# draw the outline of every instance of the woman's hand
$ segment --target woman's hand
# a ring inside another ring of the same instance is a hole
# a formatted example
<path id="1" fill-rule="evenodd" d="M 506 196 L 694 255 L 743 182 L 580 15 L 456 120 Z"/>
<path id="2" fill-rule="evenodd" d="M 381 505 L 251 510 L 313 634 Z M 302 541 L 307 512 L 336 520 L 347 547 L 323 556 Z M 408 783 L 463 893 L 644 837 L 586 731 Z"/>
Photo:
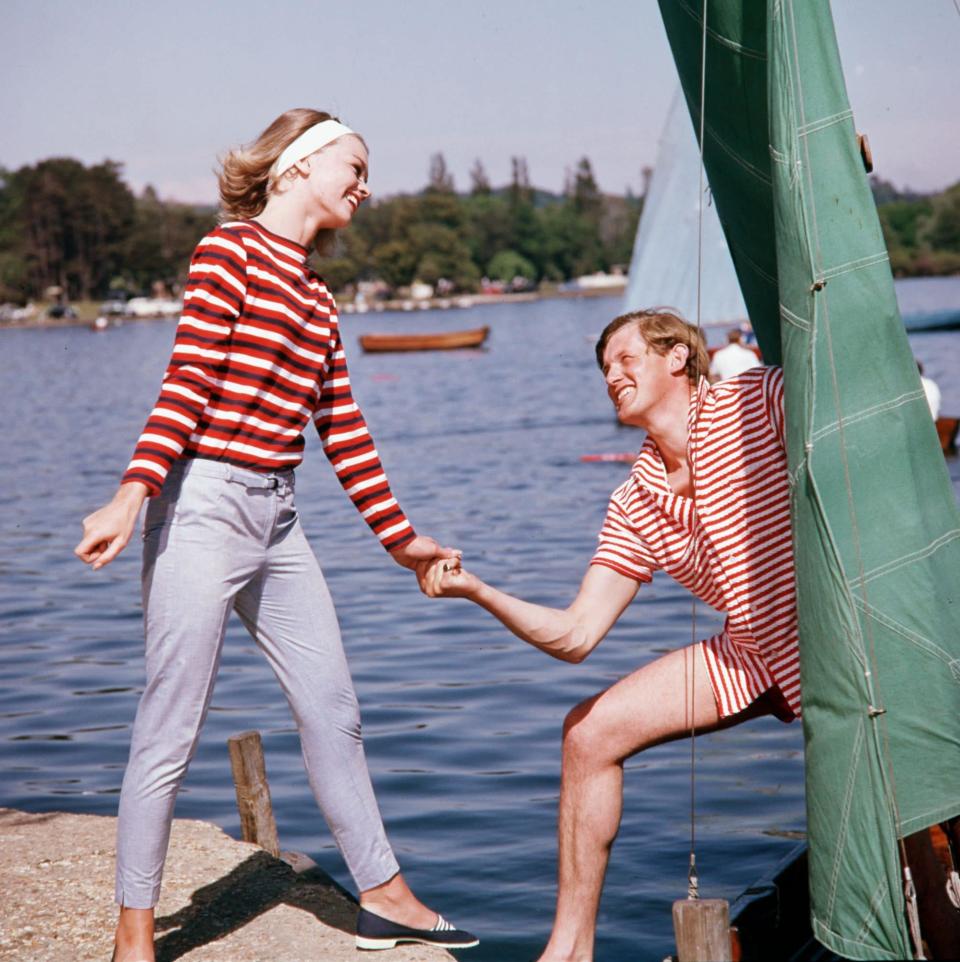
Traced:
<path id="1" fill-rule="evenodd" d="M 419 563 L 436 559 L 459 559 L 462 553 L 459 549 L 440 546 L 436 540 L 427 536 L 418 536 L 405 545 L 389 552 L 391 556 L 398 564 L 414 571 Z"/>
<path id="2" fill-rule="evenodd" d="M 83 561 L 91 565 L 96 570 L 111 562 L 123 549 L 130 540 L 142 505 L 148 493 L 146 486 L 139 482 L 130 482 L 122 485 L 109 503 L 83 519 L 83 537 L 73 552 Z"/>
<path id="3" fill-rule="evenodd" d="M 477 577 L 462 567 L 460 558 L 450 560 L 436 559 L 419 563 L 416 568 L 418 582 L 422 592 L 430 597 L 474 597 L 481 584 Z"/>

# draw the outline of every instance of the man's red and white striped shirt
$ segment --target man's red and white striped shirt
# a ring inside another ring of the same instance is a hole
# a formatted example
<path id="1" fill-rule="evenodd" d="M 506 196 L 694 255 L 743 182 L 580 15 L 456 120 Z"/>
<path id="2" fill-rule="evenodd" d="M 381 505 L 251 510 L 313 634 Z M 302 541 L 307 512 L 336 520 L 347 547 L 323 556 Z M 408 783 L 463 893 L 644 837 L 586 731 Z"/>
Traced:
<path id="1" fill-rule="evenodd" d="M 334 301 L 322 280 L 307 266 L 307 249 L 250 221 L 225 223 L 202 238 L 192 258 L 182 314 L 157 404 L 151 413 L 122 481 L 144 482 L 152 495 L 159 491 L 171 465 L 180 457 L 207 457 L 262 472 L 292 468 L 302 461 L 305 426 L 312 420 L 342 486 L 386 549 L 401 547 L 415 536 L 411 525 L 394 498 L 360 409 L 353 399 Z"/>
<path id="2" fill-rule="evenodd" d="M 688 452 L 693 471 L 695 497 L 691 499 L 671 491 L 660 451 L 648 437 L 626 481 L 613 493 L 592 564 L 601 564 L 640 582 L 650 582 L 654 570 L 664 570 L 704 602 L 728 615 L 722 633 L 701 643 L 721 718 L 743 710 L 765 691 L 776 685 L 793 714 L 800 714 L 800 681 L 796 603 L 783 412 L 783 376 L 780 368 L 760 367 L 710 387 L 703 379 L 690 409 Z"/>

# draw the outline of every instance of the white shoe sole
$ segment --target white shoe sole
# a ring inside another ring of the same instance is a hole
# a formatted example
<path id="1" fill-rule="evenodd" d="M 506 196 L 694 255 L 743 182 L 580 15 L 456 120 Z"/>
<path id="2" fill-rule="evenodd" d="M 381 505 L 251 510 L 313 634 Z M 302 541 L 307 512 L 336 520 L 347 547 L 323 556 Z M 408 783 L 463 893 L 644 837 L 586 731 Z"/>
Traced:
<path id="1" fill-rule="evenodd" d="M 362 950 L 383 950 L 395 948 L 399 943 L 408 944 L 420 944 L 433 946 L 441 948 L 456 949 L 473 947 L 479 944 L 479 939 L 465 942 L 454 943 L 435 941 L 419 938 L 370 938 L 356 935 L 356 948 Z"/>

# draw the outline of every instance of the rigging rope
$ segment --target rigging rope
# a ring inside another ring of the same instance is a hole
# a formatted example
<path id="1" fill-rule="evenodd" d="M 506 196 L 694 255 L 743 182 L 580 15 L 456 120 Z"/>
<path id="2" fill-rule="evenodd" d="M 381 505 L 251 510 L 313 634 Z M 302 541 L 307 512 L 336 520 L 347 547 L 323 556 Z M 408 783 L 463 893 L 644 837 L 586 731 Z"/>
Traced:
<path id="1" fill-rule="evenodd" d="M 695 714 L 697 639 L 696 619 L 697 611 L 697 601 L 694 595 L 691 602 L 691 643 L 689 665 L 689 684 L 686 689 L 686 707 L 690 723 L 690 846 L 688 876 L 688 899 L 699 899 L 699 881 L 696 865 L 695 795 L 696 785 L 696 723 Z M 697 247 L 696 324 L 698 335 L 702 339 L 701 303 L 703 258 L 704 145 L 708 0 L 703 0 L 702 20 L 700 93 L 698 138 L 699 150 L 698 230 Z M 699 413 L 699 381 L 702 373 L 699 368 L 700 350 L 697 344 L 695 415 L 691 430 L 696 433 L 696 419 Z M 696 525 L 696 462 L 692 457 L 690 461 L 693 521 Z M 698 567 L 696 533 L 693 534 L 694 568 Z"/>

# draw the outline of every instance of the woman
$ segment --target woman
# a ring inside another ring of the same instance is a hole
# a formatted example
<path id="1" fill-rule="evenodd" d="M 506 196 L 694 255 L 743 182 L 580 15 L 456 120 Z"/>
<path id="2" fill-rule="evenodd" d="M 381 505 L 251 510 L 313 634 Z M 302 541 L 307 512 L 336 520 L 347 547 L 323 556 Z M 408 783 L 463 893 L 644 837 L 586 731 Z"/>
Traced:
<path id="1" fill-rule="evenodd" d="M 227 155 L 220 176 L 221 202 L 228 220 L 203 238 L 194 254 L 172 355 L 159 396 L 112 502 L 85 518 L 77 556 L 97 570 L 112 561 L 130 540 L 142 503 L 149 498 L 144 528 L 143 587 L 147 678 L 135 723 L 118 818 L 116 962 L 153 960 L 153 922 L 176 793 L 192 756 L 210 699 L 229 612 L 235 609 L 272 664 L 296 718 L 311 786 L 361 894 L 357 942 L 361 948 L 388 948 L 403 940 L 463 948 L 478 942 L 421 904 L 406 885 L 386 838 L 363 755 L 358 709 L 329 592 L 299 524 L 293 499 L 294 467 L 301 461 L 304 427 L 313 419 L 338 478 L 357 509 L 395 561 L 408 568 L 433 557 L 454 557 L 457 553 L 415 533 L 393 496 L 361 413 L 352 398 L 334 301 L 320 278 L 306 264 L 310 246 L 327 251 L 335 229 L 345 227 L 369 193 L 366 144 L 328 113 L 296 108 L 278 117 L 250 147 Z"/>

